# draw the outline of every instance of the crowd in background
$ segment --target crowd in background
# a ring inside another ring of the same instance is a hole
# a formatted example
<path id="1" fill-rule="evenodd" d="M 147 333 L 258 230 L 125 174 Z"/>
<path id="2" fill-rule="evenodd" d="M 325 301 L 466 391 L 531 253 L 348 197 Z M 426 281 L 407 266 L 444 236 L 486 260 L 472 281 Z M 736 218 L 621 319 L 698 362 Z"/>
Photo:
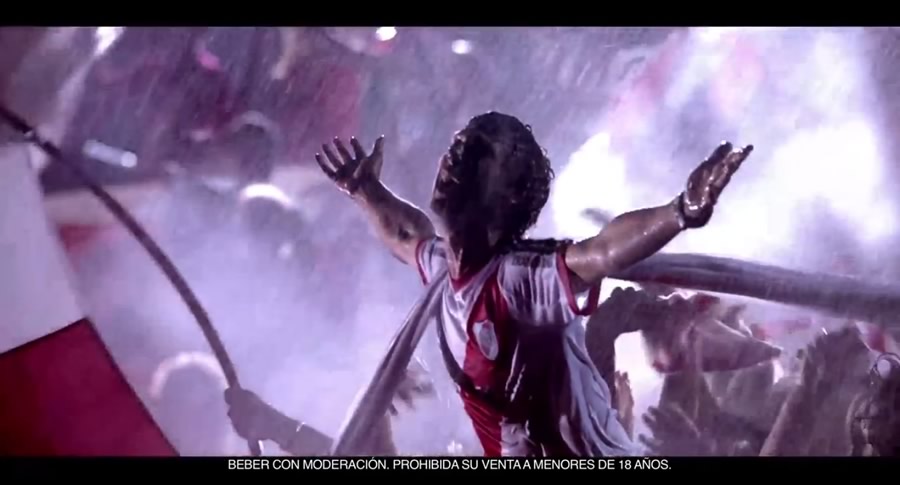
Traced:
<path id="1" fill-rule="evenodd" d="M 805 343 L 793 352 L 782 352 L 781 357 L 737 370 L 709 372 L 704 366 L 702 346 L 696 346 L 688 354 L 678 372 L 666 372 L 658 401 L 643 413 L 636 413 L 627 372 L 614 372 L 614 358 L 604 344 L 603 332 L 621 318 L 646 328 L 673 324 L 682 329 L 669 337 L 682 340 L 689 332 L 715 321 L 745 336 L 779 343 L 785 340 L 765 333 L 745 315 L 748 305 L 698 294 L 687 298 L 668 288 L 652 305 L 652 312 L 623 312 L 622 304 L 611 300 L 588 321 L 586 341 L 590 355 L 614 392 L 621 419 L 630 430 L 642 427 L 643 433 L 631 432 L 651 456 L 897 456 L 900 451 L 900 429 L 897 414 L 900 396 L 900 359 L 890 335 L 857 323 L 818 317 L 808 320 L 805 326 L 783 327 L 788 332 L 806 332 Z M 654 299 L 660 295 L 659 289 L 652 290 Z M 641 419 L 640 427 L 632 420 Z"/>

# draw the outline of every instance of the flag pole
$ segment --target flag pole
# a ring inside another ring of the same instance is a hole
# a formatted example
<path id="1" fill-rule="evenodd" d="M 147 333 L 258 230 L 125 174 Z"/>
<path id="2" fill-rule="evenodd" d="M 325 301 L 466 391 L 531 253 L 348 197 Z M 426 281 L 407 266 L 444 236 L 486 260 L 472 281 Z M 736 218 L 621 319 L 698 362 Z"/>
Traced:
<path id="1" fill-rule="evenodd" d="M 61 149 L 49 140 L 45 139 L 23 118 L 0 103 L 0 118 L 21 134 L 27 142 L 34 144 L 49 156 L 65 165 L 90 192 L 100 200 L 103 204 L 132 235 L 145 250 L 170 282 L 186 305 L 202 331 L 222 369 L 230 388 L 240 388 L 238 377 L 233 363 L 222 341 L 207 312 L 176 266 L 137 220 L 129 213 L 127 209 L 98 184 L 78 165 L 65 157 Z M 251 456 L 260 456 L 262 451 L 261 443 L 253 440 L 248 440 Z"/>

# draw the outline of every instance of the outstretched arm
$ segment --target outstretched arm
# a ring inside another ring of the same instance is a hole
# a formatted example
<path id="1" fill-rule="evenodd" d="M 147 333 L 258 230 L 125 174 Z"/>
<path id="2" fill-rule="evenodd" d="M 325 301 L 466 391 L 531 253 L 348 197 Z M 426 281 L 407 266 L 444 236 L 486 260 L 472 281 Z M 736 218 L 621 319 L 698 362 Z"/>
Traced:
<path id="1" fill-rule="evenodd" d="M 366 154 L 356 138 L 351 138 L 352 154 L 338 138 L 334 139 L 334 149 L 326 144 L 322 146 L 326 159 L 320 154 L 316 154 L 316 160 L 323 171 L 342 191 L 350 196 L 362 207 L 384 243 L 398 259 L 409 265 L 416 266 L 416 249 L 419 242 L 435 235 L 434 227 L 425 213 L 414 205 L 396 196 L 379 180 L 383 161 L 383 136 L 376 141 L 372 153 Z"/>
<path id="2" fill-rule="evenodd" d="M 362 207 L 383 243 L 391 250 L 393 255 L 408 265 L 416 267 L 416 249 L 419 242 L 435 236 L 435 230 L 428 216 L 419 208 L 395 195 L 378 180 L 362 187 L 356 198 L 357 203 Z"/>
<path id="3" fill-rule="evenodd" d="M 625 213 L 612 220 L 598 235 L 575 244 L 568 249 L 565 260 L 567 267 L 585 284 L 593 286 L 609 275 L 625 269 L 659 251 L 684 229 L 704 226 L 710 218 L 716 201 L 734 173 L 752 150 L 751 145 L 735 152 L 730 143 L 723 143 L 689 177 L 686 190 L 672 202 L 662 206 Z"/>
<path id="4" fill-rule="evenodd" d="M 586 283 L 593 284 L 598 282 L 608 275 L 623 270 L 660 250 L 684 229 L 684 225 L 677 202 L 674 202 L 663 206 L 629 212 L 616 217 L 598 235 L 575 244 L 566 251 L 566 263 L 569 269 Z"/>

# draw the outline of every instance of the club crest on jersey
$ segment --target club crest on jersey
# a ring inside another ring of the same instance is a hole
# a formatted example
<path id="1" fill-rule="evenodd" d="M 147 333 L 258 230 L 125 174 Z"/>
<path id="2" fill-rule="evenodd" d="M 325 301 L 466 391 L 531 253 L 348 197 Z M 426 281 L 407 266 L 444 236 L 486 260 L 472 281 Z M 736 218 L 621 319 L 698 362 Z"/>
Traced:
<path id="1" fill-rule="evenodd" d="M 499 343 L 495 331 L 494 324 L 486 320 L 477 322 L 473 326 L 473 334 L 479 349 L 486 358 L 492 361 L 496 359 L 499 353 Z"/>

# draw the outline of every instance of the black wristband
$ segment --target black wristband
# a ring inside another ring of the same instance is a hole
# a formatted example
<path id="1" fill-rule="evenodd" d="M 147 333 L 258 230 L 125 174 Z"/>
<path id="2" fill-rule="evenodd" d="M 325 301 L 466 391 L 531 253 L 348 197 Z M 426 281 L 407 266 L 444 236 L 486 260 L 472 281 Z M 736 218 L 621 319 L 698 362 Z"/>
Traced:
<path id="1" fill-rule="evenodd" d="M 683 194 L 684 193 L 680 193 L 672 202 L 676 218 L 680 229 L 683 230 L 687 228 L 687 222 L 684 211 Z"/>
<path id="2" fill-rule="evenodd" d="M 687 213 L 685 209 L 685 192 L 680 193 L 676 199 L 676 206 L 682 229 L 691 229 L 703 227 L 708 222 L 709 218 L 708 216 L 704 217 L 703 216 L 699 217 L 692 216 Z"/>

